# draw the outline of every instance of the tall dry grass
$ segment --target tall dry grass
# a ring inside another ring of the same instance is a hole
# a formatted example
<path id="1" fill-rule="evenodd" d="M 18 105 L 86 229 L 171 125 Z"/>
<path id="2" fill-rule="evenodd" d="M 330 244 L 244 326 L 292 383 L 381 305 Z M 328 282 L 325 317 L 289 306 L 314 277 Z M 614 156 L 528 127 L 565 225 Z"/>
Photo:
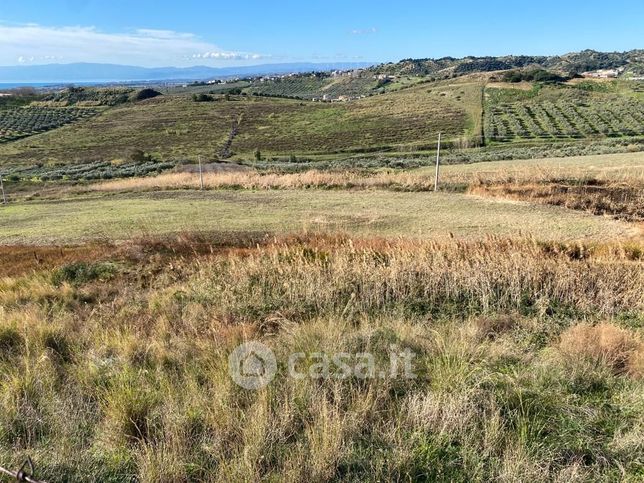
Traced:
<path id="1" fill-rule="evenodd" d="M 408 190 L 426 190 L 433 189 L 433 180 L 426 176 L 409 173 L 377 173 L 369 174 L 346 171 L 339 172 L 311 170 L 301 173 L 280 174 L 276 173 L 242 172 L 204 173 L 204 186 L 208 189 L 230 188 L 243 189 L 291 189 L 324 188 L 342 189 L 393 188 Z M 147 178 L 134 178 L 110 181 L 92 185 L 91 189 L 99 191 L 114 191 L 168 189 L 187 189 L 200 187 L 200 179 L 198 174 L 190 173 L 171 173 Z"/>
<path id="2" fill-rule="evenodd" d="M 582 158 L 570 158 L 563 161 L 555 160 L 497 162 L 442 166 L 441 181 L 445 189 L 464 189 L 468 186 L 494 184 L 522 184 L 529 183 L 546 184 L 567 181 L 583 184 L 594 182 L 611 185 L 619 183 L 641 188 L 644 184 L 644 165 L 639 165 L 631 159 L 605 159 L 597 157 L 588 159 Z M 204 186 L 209 189 L 231 188 L 244 189 L 301 189 L 305 188 L 366 189 L 373 188 L 418 191 L 432 190 L 434 186 L 434 169 L 424 168 L 404 171 L 382 170 L 338 171 L 314 169 L 297 173 L 274 173 L 249 170 L 244 171 L 210 172 L 204 173 Z M 169 173 L 153 177 L 113 180 L 92 185 L 91 189 L 101 191 L 167 189 L 193 189 L 201 186 L 198 173 Z"/>
<path id="3" fill-rule="evenodd" d="M 644 184 L 630 183 L 609 183 L 592 180 L 588 182 L 565 180 L 545 180 L 539 183 L 531 182 L 482 183 L 471 185 L 466 192 L 471 194 L 535 202 L 539 203 L 566 207 L 572 209 L 587 211 L 597 215 L 610 215 L 620 219 L 637 222 L 644 222 Z"/>
<path id="4" fill-rule="evenodd" d="M 635 479 L 641 470 L 641 381 L 624 371 L 614 371 L 609 359 L 565 357 L 566 330 L 582 321 L 621 321 L 620 338 L 634 340 L 644 307 L 641 251 L 634 245 L 541 244 L 531 240 L 506 240 L 419 242 L 338 238 L 293 237 L 222 250 L 217 242 L 205 249 L 206 240 L 147 241 L 107 250 L 101 261 L 0 280 L 0 462 L 16 467 L 26 455 L 33 457 L 43 477 L 53 481 L 254 481 L 265 480 L 300 481 L 453 481 L 596 480 Z M 392 344 L 414 350 L 417 379 L 292 380 L 284 375 L 284 363 L 291 352 L 371 352 L 382 363 Z M 229 353 L 240 341 L 259 338 L 275 351 L 280 371 L 271 385 L 259 392 L 248 392 L 233 384 L 226 367 Z M 106 279 L 100 265 L 107 263 L 116 270 Z"/>

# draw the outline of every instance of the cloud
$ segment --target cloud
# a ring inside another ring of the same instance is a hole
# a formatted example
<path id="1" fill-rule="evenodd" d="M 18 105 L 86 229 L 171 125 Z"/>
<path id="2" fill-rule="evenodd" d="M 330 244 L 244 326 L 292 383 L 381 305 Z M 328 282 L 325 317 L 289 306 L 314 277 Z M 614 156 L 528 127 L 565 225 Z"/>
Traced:
<path id="1" fill-rule="evenodd" d="M 201 54 L 193 54 L 192 59 L 206 59 L 229 60 L 256 60 L 271 57 L 266 55 L 248 53 L 236 52 L 220 52 L 208 52 Z"/>
<path id="2" fill-rule="evenodd" d="M 364 29 L 355 29 L 350 32 L 353 35 L 363 35 L 374 34 L 378 32 L 378 30 L 375 26 L 370 28 Z"/>
<path id="3" fill-rule="evenodd" d="M 17 26 L 0 25 L 0 65 L 37 64 L 56 62 L 91 62 L 129 64 L 151 67 L 193 65 L 196 59 L 216 65 L 223 65 L 227 62 L 243 63 L 258 60 L 268 56 L 256 53 L 229 51 L 201 39 L 197 35 L 167 30 L 141 29 L 123 33 L 109 33 L 100 31 L 93 27 L 74 26 L 62 27 L 49 27 L 31 24 Z"/>

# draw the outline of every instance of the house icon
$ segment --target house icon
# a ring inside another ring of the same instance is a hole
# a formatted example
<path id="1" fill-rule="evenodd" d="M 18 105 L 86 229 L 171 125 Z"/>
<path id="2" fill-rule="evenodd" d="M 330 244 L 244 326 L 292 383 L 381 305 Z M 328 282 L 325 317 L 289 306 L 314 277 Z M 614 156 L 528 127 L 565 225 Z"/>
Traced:
<path id="1" fill-rule="evenodd" d="M 242 376 L 247 377 L 254 377 L 261 378 L 266 376 L 266 367 L 263 359 L 255 352 L 251 351 L 242 361 L 241 366 L 241 372 Z"/>
<path id="2" fill-rule="evenodd" d="M 257 390 L 266 386 L 272 381 L 276 374 L 277 370 L 277 364 L 275 356 L 271 349 L 265 345 L 257 341 L 250 341 L 239 346 L 229 355 L 229 372 L 235 383 L 244 388 L 250 390 Z"/>

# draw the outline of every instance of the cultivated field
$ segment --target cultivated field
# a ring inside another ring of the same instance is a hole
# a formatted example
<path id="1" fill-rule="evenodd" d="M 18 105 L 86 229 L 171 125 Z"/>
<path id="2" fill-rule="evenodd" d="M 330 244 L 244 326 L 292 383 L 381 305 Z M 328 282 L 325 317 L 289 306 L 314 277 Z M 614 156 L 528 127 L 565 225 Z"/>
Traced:
<path id="1" fill-rule="evenodd" d="M 588 91 L 583 89 L 584 84 L 576 84 L 576 87 L 533 87 L 528 90 L 521 88 L 495 88 L 487 90 L 486 123 L 485 129 L 488 140 L 501 142 L 536 139 L 546 140 L 559 139 L 575 139 L 604 136 L 610 137 L 639 136 L 644 135 L 644 103 L 636 97 L 609 91 Z"/>
<path id="2" fill-rule="evenodd" d="M 86 122 L 0 147 L 2 164 L 23 165 L 45 160 L 63 164 L 127 159 L 135 148 L 149 153 L 159 160 L 195 160 L 199 155 L 208 160 L 224 157 L 223 148 L 230 135 L 233 123 L 239 123 L 238 131 L 232 140 L 231 151 L 233 158 L 252 159 L 254 151 L 258 149 L 266 156 L 274 154 L 306 154 L 397 149 L 407 150 L 433 143 L 438 130 L 445 132 L 446 140 L 460 138 L 475 130 L 481 112 L 475 101 L 480 98 L 480 87 L 467 85 L 434 89 L 417 87 L 348 103 L 316 103 L 282 99 L 242 96 L 221 97 L 216 102 L 195 102 L 187 95 L 165 96 L 141 102 L 119 105 Z"/>
<path id="3" fill-rule="evenodd" d="M 99 111 L 88 108 L 57 108 L 35 107 L 25 107 L 9 110 L 0 110 L 0 143 L 4 143 L 40 133 L 52 130 L 71 123 L 94 116 Z"/>

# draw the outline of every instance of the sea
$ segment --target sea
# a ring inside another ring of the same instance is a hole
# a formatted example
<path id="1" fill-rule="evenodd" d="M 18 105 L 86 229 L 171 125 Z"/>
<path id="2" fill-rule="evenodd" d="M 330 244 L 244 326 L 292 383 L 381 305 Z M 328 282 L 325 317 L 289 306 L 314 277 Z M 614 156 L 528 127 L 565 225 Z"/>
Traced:
<path id="1" fill-rule="evenodd" d="M 30 87 L 38 89 L 50 89 L 65 88 L 69 86 L 122 86 L 126 87 L 152 85 L 172 85 L 179 84 L 186 81 L 115 81 L 98 80 L 94 81 L 83 81 L 77 82 L 73 81 L 67 82 L 33 82 L 11 83 L 4 83 L 0 82 L 0 91 L 13 89 L 23 87 Z"/>

